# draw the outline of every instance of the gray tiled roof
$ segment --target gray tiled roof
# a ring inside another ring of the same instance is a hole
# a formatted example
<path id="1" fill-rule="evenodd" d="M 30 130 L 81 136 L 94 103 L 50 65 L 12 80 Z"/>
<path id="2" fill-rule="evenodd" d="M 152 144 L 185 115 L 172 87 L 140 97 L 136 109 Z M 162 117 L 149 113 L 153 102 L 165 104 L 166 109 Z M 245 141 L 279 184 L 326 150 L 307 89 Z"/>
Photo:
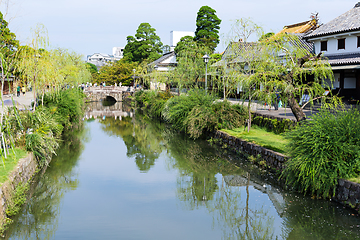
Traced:
<path id="1" fill-rule="evenodd" d="M 328 35 L 339 33 L 352 31 L 356 30 L 360 30 L 360 10 L 359 3 L 355 5 L 355 7 L 345 13 L 325 24 L 319 27 L 319 28 L 308 34 L 307 34 L 305 38 L 311 38 Z"/>
<path id="2" fill-rule="evenodd" d="M 170 64 L 163 64 L 162 62 L 171 57 L 175 56 L 175 52 L 173 51 L 166 53 L 158 59 L 154 61 L 149 64 L 149 65 L 153 66 L 152 65 L 156 66 L 154 65 L 172 65 Z M 177 63 L 172 63 L 175 64 Z"/>
<path id="3" fill-rule="evenodd" d="M 303 33 L 292 33 L 293 35 L 297 37 L 297 39 L 291 39 L 290 37 L 290 42 L 292 45 L 301 49 L 305 49 L 307 51 L 311 53 L 315 53 L 314 44 L 309 42 L 304 39 L 305 34 Z"/>
<path id="4" fill-rule="evenodd" d="M 333 66 L 336 65 L 347 65 L 356 64 L 360 64 L 360 53 L 354 53 L 350 54 L 337 54 L 325 56 L 325 58 L 327 58 L 329 63 Z"/>

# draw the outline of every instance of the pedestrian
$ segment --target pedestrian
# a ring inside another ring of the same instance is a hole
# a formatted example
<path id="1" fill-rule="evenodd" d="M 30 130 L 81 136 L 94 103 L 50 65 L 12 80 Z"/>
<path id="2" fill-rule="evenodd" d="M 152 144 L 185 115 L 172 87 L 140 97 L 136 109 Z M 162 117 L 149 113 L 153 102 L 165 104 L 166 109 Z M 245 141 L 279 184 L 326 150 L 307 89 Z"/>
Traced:
<path id="1" fill-rule="evenodd" d="M 25 95 L 26 91 L 26 87 L 24 85 L 22 88 L 23 97 Z"/>
<path id="2" fill-rule="evenodd" d="M 20 96 L 20 92 L 21 88 L 19 84 L 17 87 L 17 97 L 19 97 Z"/>

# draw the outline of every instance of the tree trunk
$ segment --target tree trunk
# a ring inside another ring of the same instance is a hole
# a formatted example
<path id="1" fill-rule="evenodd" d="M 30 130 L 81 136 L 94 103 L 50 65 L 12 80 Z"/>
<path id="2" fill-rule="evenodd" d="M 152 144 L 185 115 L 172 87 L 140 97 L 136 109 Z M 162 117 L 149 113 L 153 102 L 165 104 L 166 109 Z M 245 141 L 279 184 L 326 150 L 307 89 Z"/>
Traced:
<path id="1" fill-rule="evenodd" d="M 299 122 L 307 119 L 305 114 L 299 105 L 295 98 L 293 93 L 290 93 L 288 98 L 289 102 L 289 107 L 290 105 L 291 110 L 295 117 L 298 123 Z"/>

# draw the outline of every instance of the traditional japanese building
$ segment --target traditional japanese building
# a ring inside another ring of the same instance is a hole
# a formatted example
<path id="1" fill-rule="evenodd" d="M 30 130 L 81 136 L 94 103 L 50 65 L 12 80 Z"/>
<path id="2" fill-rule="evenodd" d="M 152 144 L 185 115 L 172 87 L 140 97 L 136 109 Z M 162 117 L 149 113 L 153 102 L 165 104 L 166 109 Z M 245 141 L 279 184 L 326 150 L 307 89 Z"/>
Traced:
<path id="1" fill-rule="evenodd" d="M 353 100 L 360 100 L 360 3 L 356 3 L 355 7 L 306 35 L 305 38 L 308 42 L 314 43 L 315 53 L 317 54 L 322 53 L 322 56 L 329 61 L 334 73 L 335 81 L 332 85 L 333 92 L 338 94 L 351 102 Z"/>

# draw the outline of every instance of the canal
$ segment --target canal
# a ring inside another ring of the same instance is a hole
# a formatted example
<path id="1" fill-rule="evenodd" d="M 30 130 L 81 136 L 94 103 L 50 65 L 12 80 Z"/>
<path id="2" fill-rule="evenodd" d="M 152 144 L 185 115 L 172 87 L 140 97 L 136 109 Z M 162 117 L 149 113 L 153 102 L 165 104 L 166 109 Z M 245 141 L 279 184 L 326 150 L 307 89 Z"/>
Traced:
<path id="1" fill-rule="evenodd" d="M 350 239 L 360 239 L 360 218 L 356 213 L 328 200 L 317 200 L 284 189 L 277 185 L 277 179 L 265 171 L 254 166 L 245 159 L 223 148 L 215 146 L 204 140 L 194 141 L 165 125 L 132 112 L 130 108 L 118 103 L 112 106 L 103 106 L 96 103 L 87 107 L 83 129 L 66 134 L 61 147 L 45 173 L 41 173 L 31 187 L 31 197 L 7 232 L 4 239 L 182 239 Z"/>

